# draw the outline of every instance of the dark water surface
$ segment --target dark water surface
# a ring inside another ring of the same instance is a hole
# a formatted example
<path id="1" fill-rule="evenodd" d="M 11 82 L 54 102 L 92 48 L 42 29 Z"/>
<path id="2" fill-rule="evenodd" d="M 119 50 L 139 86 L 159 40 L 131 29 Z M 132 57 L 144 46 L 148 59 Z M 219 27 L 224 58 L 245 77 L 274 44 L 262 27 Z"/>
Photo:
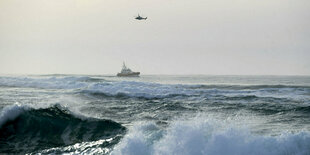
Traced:
<path id="1" fill-rule="evenodd" d="M 0 76 L 0 153 L 28 153 L 59 154 L 63 153 L 78 154 L 197 154 L 240 154 L 305 155 L 310 154 L 310 76 L 191 76 L 143 76 L 139 78 L 122 78 L 111 76 L 43 75 L 41 76 Z"/>

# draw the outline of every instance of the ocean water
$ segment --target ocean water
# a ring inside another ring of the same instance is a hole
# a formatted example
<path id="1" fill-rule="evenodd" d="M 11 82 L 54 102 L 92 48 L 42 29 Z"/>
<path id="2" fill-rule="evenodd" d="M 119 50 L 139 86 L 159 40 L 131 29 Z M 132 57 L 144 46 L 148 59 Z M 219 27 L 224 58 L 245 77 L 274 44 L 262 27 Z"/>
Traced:
<path id="1" fill-rule="evenodd" d="M 122 78 L 113 76 L 57 75 L 9 76 L 0 76 L 0 153 L 39 154 L 78 154 L 173 155 L 299 155 L 310 155 L 310 76 L 205 76 L 201 75 L 173 76 L 161 75 L 151 76 L 142 76 L 138 78 Z"/>

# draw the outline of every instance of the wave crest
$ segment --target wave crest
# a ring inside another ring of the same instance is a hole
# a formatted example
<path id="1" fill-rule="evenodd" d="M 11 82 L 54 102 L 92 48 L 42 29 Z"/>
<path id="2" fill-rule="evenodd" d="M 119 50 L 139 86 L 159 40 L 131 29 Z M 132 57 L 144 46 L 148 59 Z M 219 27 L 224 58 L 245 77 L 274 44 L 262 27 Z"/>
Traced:
<path id="1" fill-rule="evenodd" d="M 88 89 L 81 91 L 84 92 L 94 94 L 96 95 L 101 94 L 104 96 L 115 96 L 117 97 L 122 96 L 133 97 L 150 99 L 157 98 L 163 98 L 170 97 L 186 95 L 185 96 L 195 95 L 196 91 L 191 90 L 185 88 L 180 85 L 168 85 L 153 83 L 140 82 L 130 81 L 123 81 L 121 82 L 101 83 L 97 83 L 93 84 L 87 88 Z"/>
<path id="2" fill-rule="evenodd" d="M 34 78 L 36 77 L 0 77 L 0 86 L 9 87 L 21 87 L 34 88 L 55 89 L 75 89 L 84 88 L 88 86 L 89 85 L 88 83 L 98 82 L 102 82 L 106 80 L 100 79 L 81 76 L 83 77 L 72 77 L 74 76 L 60 77 L 55 76 L 53 77 L 48 77 L 50 78 L 44 77 L 45 78 L 40 77 Z"/>
<path id="3" fill-rule="evenodd" d="M 1 120 L 5 120 L 0 129 L 0 152 L 13 153 L 18 153 L 31 152 L 49 148 L 89 141 L 94 141 L 102 139 L 112 138 L 118 135 L 122 135 L 126 129 L 119 124 L 110 120 L 106 120 L 91 118 L 78 118 L 69 111 L 59 105 L 56 105 L 45 109 L 33 109 L 29 107 L 25 108 L 21 107 L 13 107 L 2 115 Z M 10 117 L 8 113 L 14 111 L 15 108 L 16 113 Z"/>
<path id="4" fill-rule="evenodd" d="M 182 154 L 186 155 L 195 154 L 227 154 L 238 155 L 261 154 L 277 155 L 288 154 L 293 154 L 306 155 L 310 153 L 310 133 L 306 132 L 301 132 L 293 134 L 291 133 L 283 133 L 277 136 L 270 136 L 256 135 L 245 129 L 241 129 L 236 127 L 222 128 L 212 121 L 205 121 L 201 120 L 178 121 L 174 122 L 166 129 L 162 129 L 151 123 L 146 123 L 138 124 L 130 130 L 128 134 L 123 139 L 113 150 L 112 154 L 126 154 L 130 155 L 149 154 Z"/>

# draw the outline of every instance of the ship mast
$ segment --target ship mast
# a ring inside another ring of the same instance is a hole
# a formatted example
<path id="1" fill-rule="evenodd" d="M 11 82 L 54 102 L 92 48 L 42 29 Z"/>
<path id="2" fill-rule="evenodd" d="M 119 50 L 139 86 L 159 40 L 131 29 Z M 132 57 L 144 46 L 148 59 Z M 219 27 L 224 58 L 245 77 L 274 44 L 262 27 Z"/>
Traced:
<path id="1" fill-rule="evenodd" d="M 125 64 L 125 62 L 123 62 L 123 67 L 122 68 L 123 70 L 127 69 L 127 68 Z"/>

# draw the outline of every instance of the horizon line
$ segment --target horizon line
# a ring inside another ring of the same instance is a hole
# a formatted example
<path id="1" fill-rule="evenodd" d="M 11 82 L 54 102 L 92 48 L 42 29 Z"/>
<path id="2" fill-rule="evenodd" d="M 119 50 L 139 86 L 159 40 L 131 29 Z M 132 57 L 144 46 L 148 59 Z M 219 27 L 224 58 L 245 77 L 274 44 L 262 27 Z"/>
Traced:
<path id="1" fill-rule="evenodd" d="M 154 75 L 158 76 L 162 75 L 163 76 L 310 76 L 310 74 L 143 74 L 139 76 L 154 76 Z M 49 74 L 43 73 L 44 74 L 32 73 L 28 74 L 24 73 L 0 73 L 0 76 L 43 76 L 60 75 L 83 75 L 100 76 L 116 76 L 116 74 L 94 74 L 76 73 L 47 73 Z"/>

